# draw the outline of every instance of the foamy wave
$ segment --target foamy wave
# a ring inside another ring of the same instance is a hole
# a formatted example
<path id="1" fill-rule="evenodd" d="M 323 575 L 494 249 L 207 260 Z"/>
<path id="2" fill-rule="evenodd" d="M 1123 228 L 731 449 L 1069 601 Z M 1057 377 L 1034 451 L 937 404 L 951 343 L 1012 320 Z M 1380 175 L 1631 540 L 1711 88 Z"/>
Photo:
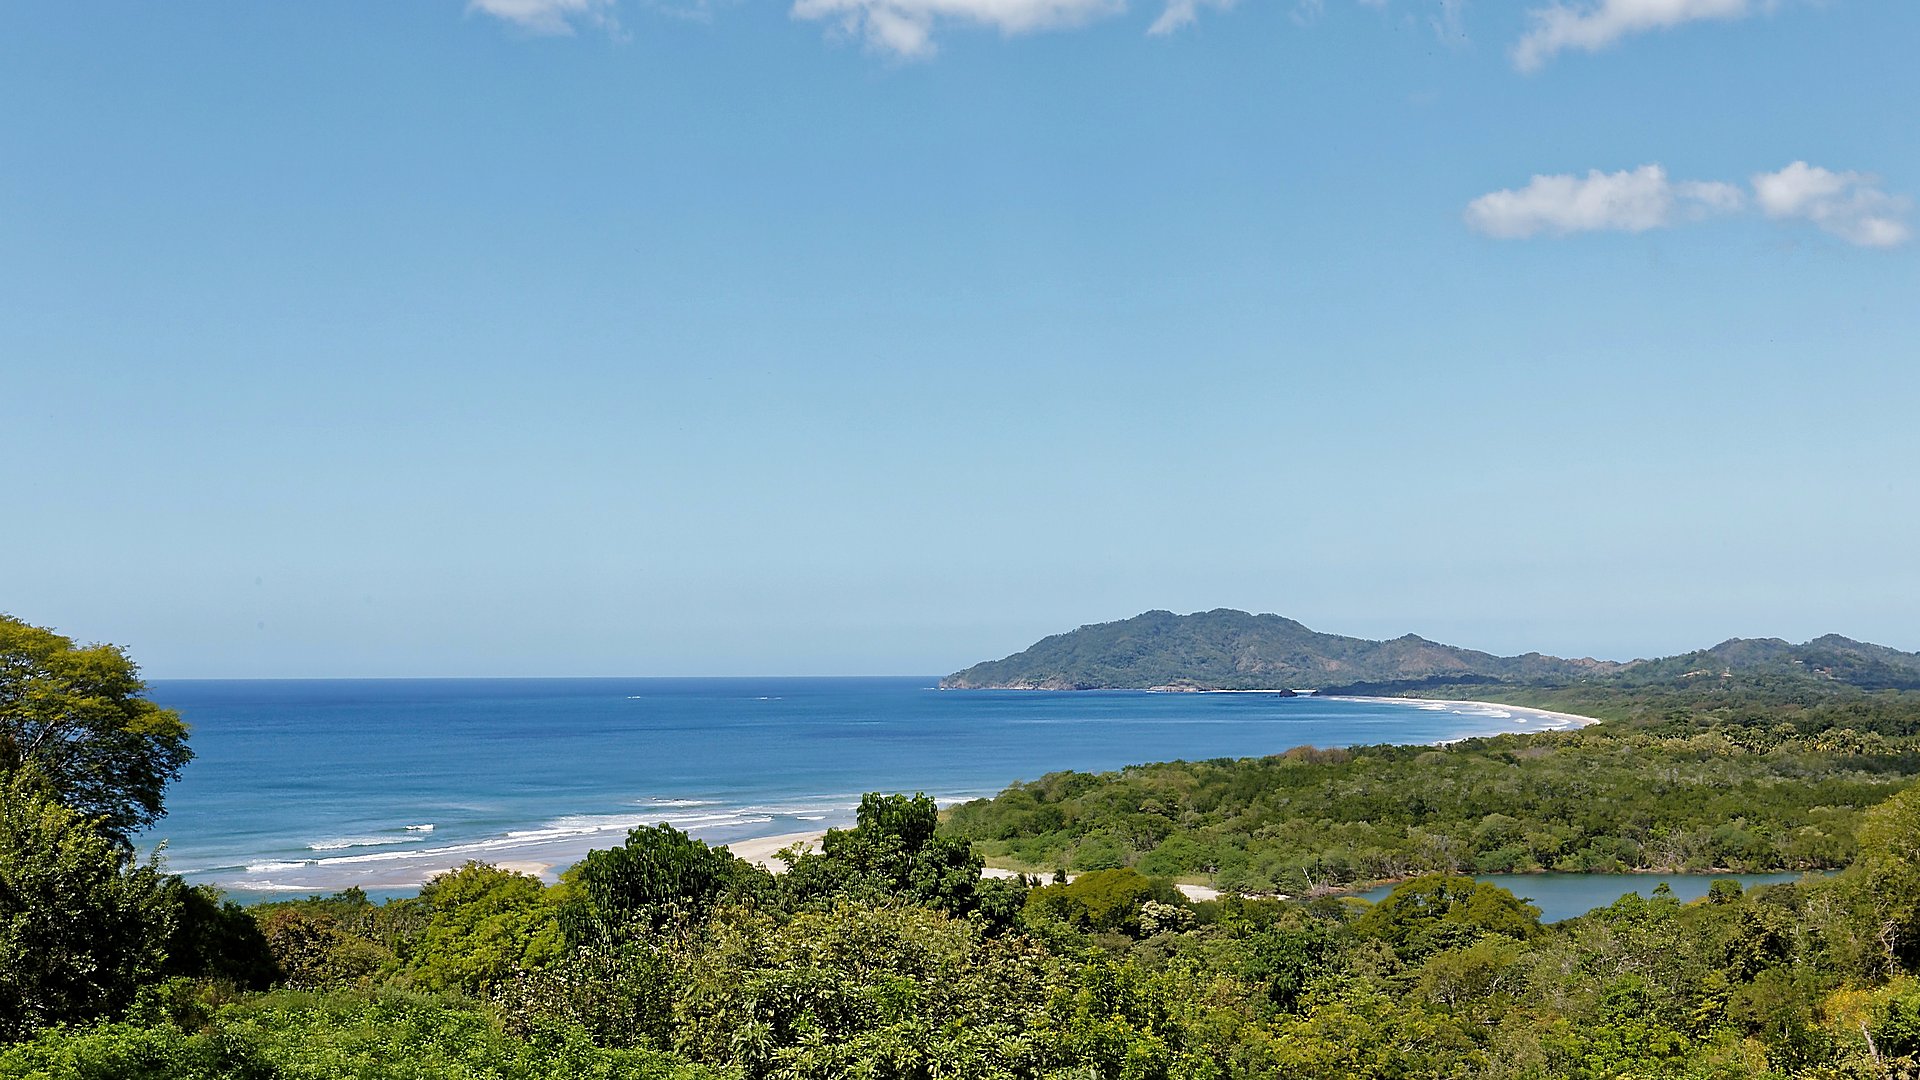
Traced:
<path id="1" fill-rule="evenodd" d="M 256 874 L 263 874 L 287 871 L 317 865 L 320 860 L 307 860 L 303 861 L 272 861 L 246 864 L 245 868 L 246 872 Z"/>
<path id="2" fill-rule="evenodd" d="M 420 838 L 416 836 L 373 836 L 369 837 L 343 837 L 314 841 L 305 845 L 309 851 L 329 851 L 363 847 L 379 847 L 418 842 Z"/>
<path id="3" fill-rule="evenodd" d="M 547 821 L 536 828 L 510 831 L 506 837 L 523 840 L 565 837 L 615 831 L 623 832 L 633 828 L 666 823 L 682 829 L 717 828 L 760 823 L 770 820 L 762 810 L 746 809 L 686 814 L 593 814 L 569 815 Z"/>
<path id="4" fill-rule="evenodd" d="M 790 822 L 796 828 L 850 821 L 862 797 L 853 791 L 810 795 L 743 805 L 715 798 L 657 796 L 636 799 L 616 812 L 561 815 L 492 835 L 468 839 L 442 838 L 435 844 L 432 823 L 405 824 L 384 835 L 344 836 L 315 840 L 306 846 L 320 856 L 298 861 L 277 854 L 243 866 L 231 865 L 226 886 L 239 889 L 303 891 L 369 880 L 420 880 L 466 861 L 575 858 L 590 848 L 618 845 L 630 829 L 664 823 L 719 844 L 779 830 L 775 822 Z M 936 796 L 942 806 L 977 795 L 972 792 Z"/>
<path id="5" fill-rule="evenodd" d="M 558 818 L 534 828 L 511 831 L 504 835 L 470 842 L 431 847 L 421 847 L 338 856 L 300 862 L 257 863 L 246 868 L 249 873 L 267 873 L 295 869 L 318 869 L 398 862 L 442 862 L 483 856 L 490 853 L 607 834 L 623 834 L 630 829 L 658 823 L 658 816 L 618 815 L 574 815 Z M 774 820 L 771 816 L 734 812 L 684 817 L 674 824 L 690 830 L 730 828 L 769 824 Z"/>

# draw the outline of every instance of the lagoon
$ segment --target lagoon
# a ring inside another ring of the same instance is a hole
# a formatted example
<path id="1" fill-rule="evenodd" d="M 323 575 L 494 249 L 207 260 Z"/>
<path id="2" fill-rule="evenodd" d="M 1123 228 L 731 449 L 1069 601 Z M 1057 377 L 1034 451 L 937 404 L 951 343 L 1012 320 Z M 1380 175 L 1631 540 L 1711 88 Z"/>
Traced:
<path id="1" fill-rule="evenodd" d="M 1754 874 L 1718 874 L 1540 873 L 1475 875 L 1476 880 L 1499 885 L 1540 908 L 1542 922 L 1554 922 L 1576 917 L 1609 905 L 1631 892 L 1649 898 L 1662 882 L 1668 885 L 1675 898 L 1684 902 L 1704 897 L 1715 880 L 1736 879 L 1744 888 L 1797 881 L 1802 875 L 1790 873 Z M 1386 885 L 1355 894 L 1376 902 L 1389 894 L 1394 886 Z"/>

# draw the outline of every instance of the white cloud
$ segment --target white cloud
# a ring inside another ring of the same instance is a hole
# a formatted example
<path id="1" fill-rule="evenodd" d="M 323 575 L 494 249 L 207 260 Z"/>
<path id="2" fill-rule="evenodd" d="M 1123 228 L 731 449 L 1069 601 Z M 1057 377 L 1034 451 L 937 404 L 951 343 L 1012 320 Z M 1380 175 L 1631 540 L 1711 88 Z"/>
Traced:
<path id="1" fill-rule="evenodd" d="M 936 24 L 952 22 L 994 28 L 1007 35 L 1080 25 L 1125 10 L 1125 0 L 796 0 L 791 11 L 795 18 L 836 21 L 847 33 L 863 38 L 873 49 L 909 58 L 929 56 L 936 50 L 931 37 Z"/>
<path id="2" fill-rule="evenodd" d="M 531 32 L 543 34 L 572 34 L 577 23 L 592 25 L 611 25 L 610 13 L 614 0 L 469 0 L 468 10 L 481 12 L 515 24 Z"/>
<path id="3" fill-rule="evenodd" d="M 1754 13 L 1761 5 L 1753 0 L 1587 0 L 1578 4 L 1558 2 L 1528 12 L 1532 26 L 1515 47 L 1512 54 L 1515 65 L 1522 71 L 1535 71 L 1556 54 L 1571 49 L 1593 52 L 1605 48 L 1625 36 L 1672 27 L 1699 20 L 1736 20 Z"/>
<path id="4" fill-rule="evenodd" d="M 1149 27 L 1148 34 L 1159 36 L 1170 34 L 1196 21 L 1199 11 L 1203 6 L 1225 11 L 1235 6 L 1236 0 L 1168 0 L 1166 7 Z"/>
<path id="5" fill-rule="evenodd" d="M 1593 169 L 1584 178 L 1568 174 L 1535 176 L 1524 188 L 1496 191 L 1477 198 L 1466 209 L 1468 225 L 1493 237 L 1524 238 L 1544 233 L 1559 235 L 1577 232 L 1608 230 L 1638 232 L 1664 227 L 1677 221 L 1737 210 L 1745 203 L 1739 188 L 1720 182 L 1671 182 L 1662 166 L 1651 164 L 1629 171 L 1605 173 Z"/>
<path id="6" fill-rule="evenodd" d="M 1631 170 L 1534 176 L 1525 187 L 1492 192 L 1473 200 L 1464 212 L 1467 223 L 1475 230 L 1504 240 L 1595 231 L 1642 232 L 1745 210 L 1750 203 L 1742 187 L 1722 181 L 1673 181 L 1658 163 Z M 1894 247 L 1909 241 L 1913 233 L 1906 220 L 1912 201 L 1883 191 L 1876 177 L 1854 172 L 1835 172 L 1798 161 L 1778 171 L 1752 177 L 1753 203 L 1769 219 L 1803 219 L 1850 243 L 1870 247 Z"/>
<path id="7" fill-rule="evenodd" d="M 1194 23 L 1203 9 L 1225 11 L 1236 7 L 1239 0 L 1166 0 L 1166 6 L 1149 28 L 1148 33 L 1157 36 L 1168 35 Z M 1415 4 L 1405 6 L 1430 8 L 1432 13 L 1424 18 L 1435 36 L 1450 43 L 1457 43 L 1465 37 L 1463 14 L 1466 0 L 1420 0 Z M 1289 17 L 1298 26 L 1309 27 L 1319 23 L 1327 14 L 1327 0 L 1293 0 Z M 1396 22 L 1417 26 L 1421 16 L 1394 12 L 1391 0 L 1354 0 L 1359 7 L 1393 14 Z"/>
<path id="8" fill-rule="evenodd" d="M 1911 208 L 1911 200 L 1881 191 L 1876 177 L 1855 172 L 1834 172 L 1797 161 L 1776 172 L 1756 174 L 1752 179 L 1757 203 L 1767 216 L 1778 219 L 1804 218 L 1829 233 L 1859 246 L 1888 247 L 1904 244 L 1913 233 L 1904 218 Z"/>

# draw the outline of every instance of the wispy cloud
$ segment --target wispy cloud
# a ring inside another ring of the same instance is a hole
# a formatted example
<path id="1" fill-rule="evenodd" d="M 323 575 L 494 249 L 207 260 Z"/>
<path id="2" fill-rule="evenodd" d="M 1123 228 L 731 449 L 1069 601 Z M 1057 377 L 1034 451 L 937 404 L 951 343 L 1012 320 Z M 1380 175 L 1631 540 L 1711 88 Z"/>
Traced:
<path id="1" fill-rule="evenodd" d="M 572 34 L 578 25 L 611 26 L 614 0 L 469 0 L 468 8 L 512 23 L 532 33 L 556 35 Z"/>
<path id="2" fill-rule="evenodd" d="M 1205 7 L 1225 11 L 1235 6 L 1236 0 L 1169 0 L 1162 12 L 1149 27 L 1148 33 L 1157 36 L 1170 34 L 1195 22 L 1201 9 Z"/>
<path id="3" fill-rule="evenodd" d="M 1475 199 L 1466 209 L 1467 222 L 1478 231 L 1501 238 L 1525 238 L 1545 233 L 1557 235 L 1602 230 L 1638 232 L 1669 226 L 1677 221 L 1739 210 L 1746 200 L 1738 187 L 1720 182 L 1672 181 L 1662 166 L 1653 163 L 1633 170 L 1608 173 L 1592 170 L 1584 178 L 1570 174 L 1534 176 L 1525 187 L 1493 192 Z"/>
<path id="4" fill-rule="evenodd" d="M 876 52 L 904 59 L 928 58 L 938 51 L 936 37 L 941 28 L 966 26 L 996 30 L 1006 36 L 1077 27 L 1126 12 L 1129 0 L 792 0 L 790 13 L 795 19 L 825 22 Z M 494 17 L 535 35 L 568 35 L 584 27 L 601 27 L 618 34 L 617 9 L 622 0 L 467 0 L 468 10 Z M 1442 40 L 1457 41 L 1464 37 L 1462 13 L 1467 0 L 1352 0 L 1358 6 L 1388 13 L 1412 25 L 1423 19 Z M 1228 11 L 1240 0 L 1164 0 L 1164 6 L 1146 30 L 1151 36 L 1168 36 L 1196 22 L 1203 10 Z M 635 5 L 677 17 L 706 20 L 714 5 L 727 0 L 635 0 Z M 1328 0 L 1291 0 L 1290 17 L 1300 26 L 1311 26 L 1325 15 Z"/>
<path id="5" fill-rule="evenodd" d="M 1756 174 L 1751 180 L 1752 196 L 1737 184 L 1721 181 L 1675 181 L 1657 163 L 1611 173 L 1536 175 L 1523 187 L 1492 192 L 1474 199 L 1464 211 L 1468 226 L 1487 235 L 1507 239 L 1603 231 L 1642 232 L 1744 211 L 1754 205 L 1770 219 L 1806 219 L 1836 237 L 1860 246 L 1891 247 L 1906 242 L 1912 233 L 1904 218 L 1911 208 L 1910 200 L 1884 192 L 1874 177 L 1858 173 L 1839 173 L 1797 162 L 1777 172 Z"/>
<path id="6" fill-rule="evenodd" d="M 1778 219 L 1803 219 L 1854 245 L 1891 248 L 1907 242 L 1913 233 L 1905 219 L 1912 209 L 1912 200 L 1882 191 L 1877 177 L 1855 172 L 1834 172 L 1798 161 L 1776 172 L 1758 174 L 1751 179 L 1759 207 L 1767 216 Z"/>
<path id="7" fill-rule="evenodd" d="M 1467 0 L 1419 0 L 1398 4 L 1391 0 L 1354 0 L 1358 6 L 1392 14 L 1398 19 L 1415 24 L 1423 18 L 1438 39 L 1456 43 L 1465 36 L 1463 15 Z M 1238 0 L 1167 0 L 1166 6 L 1149 28 L 1149 33 L 1158 36 L 1170 34 L 1194 23 L 1203 9 L 1229 10 L 1237 6 Z M 1327 0 L 1292 0 L 1289 16 L 1296 25 L 1307 27 L 1320 22 L 1327 13 Z M 1419 12 L 1423 9 L 1428 13 L 1423 16 Z"/>
<path id="8" fill-rule="evenodd" d="M 1746 17 L 1758 11 L 1767 0 L 1585 0 L 1579 3 L 1558 2 L 1528 11 L 1531 27 L 1513 49 L 1513 62 L 1521 71 L 1536 71 L 1554 56 L 1566 50 L 1599 51 L 1627 36 L 1704 20 L 1733 20 Z"/>
<path id="9" fill-rule="evenodd" d="M 1125 0 L 795 0 L 791 14 L 799 19 L 831 21 L 875 50 L 906 58 L 926 57 L 937 51 L 932 36 L 936 26 L 947 23 L 985 27 L 1010 35 L 1081 25 L 1125 10 Z"/>

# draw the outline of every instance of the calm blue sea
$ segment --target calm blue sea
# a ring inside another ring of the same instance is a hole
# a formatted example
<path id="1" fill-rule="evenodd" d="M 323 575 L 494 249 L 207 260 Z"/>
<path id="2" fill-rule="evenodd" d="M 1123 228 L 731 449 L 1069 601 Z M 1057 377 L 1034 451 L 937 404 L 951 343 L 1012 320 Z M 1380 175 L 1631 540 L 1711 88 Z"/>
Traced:
<path id="1" fill-rule="evenodd" d="M 170 815 L 141 839 L 165 842 L 169 868 L 247 897 L 359 885 L 375 892 L 407 887 L 468 858 L 564 867 L 590 848 L 615 845 L 631 826 L 666 821 L 716 843 L 847 824 L 862 791 L 925 792 L 947 802 L 996 792 L 1013 782 L 1061 769 L 1102 770 L 1143 762 L 1266 755 L 1304 744 L 1427 743 L 1502 731 L 1542 730 L 1564 722 L 1528 710 L 1355 699 L 1288 698 L 1263 694 L 1056 693 L 935 690 L 933 678 L 155 681 L 150 694 L 189 721 L 196 758 L 169 795 Z"/>

